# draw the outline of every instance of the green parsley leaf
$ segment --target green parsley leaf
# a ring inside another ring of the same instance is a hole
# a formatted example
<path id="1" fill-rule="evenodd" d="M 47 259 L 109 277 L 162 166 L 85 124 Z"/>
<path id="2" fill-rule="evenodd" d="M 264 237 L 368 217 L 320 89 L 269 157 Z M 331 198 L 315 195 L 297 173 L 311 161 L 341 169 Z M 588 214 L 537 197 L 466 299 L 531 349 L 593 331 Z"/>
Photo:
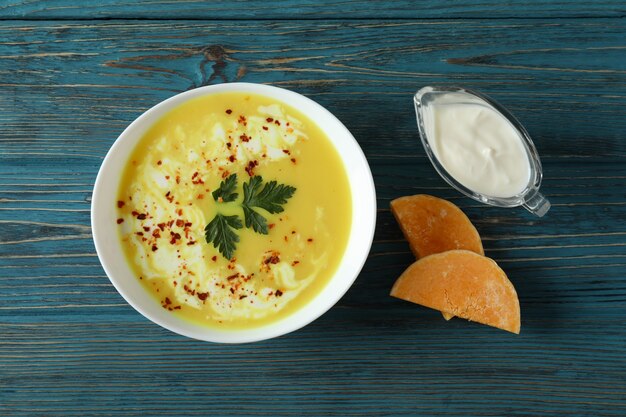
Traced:
<path id="1" fill-rule="evenodd" d="M 239 237 L 233 229 L 241 229 L 243 226 L 241 221 L 237 215 L 225 216 L 218 213 L 209 224 L 208 223 L 205 229 L 205 236 L 207 243 L 212 243 L 214 247 L 218 249 L 221 254 L 228 260 L 232 259 L 236 247 L 236 243 L 239 242 Z"/>
<path id="2" fill-rule="evenodd" d="M 215 201 L 218 201 L 221 196 L 221 202 L 232 202 L 237 198 L 239 194 L 235 191 L 237 184 L 237 174 L 232 174 L 220 183 L 219 188 L 213 191 L 212 195 Z"/>
<path id="3" fill-rule="evenodd" d="M 267 221 L 262 215 L 256 212 L 251 208 L 247 206 L 242 206 L 244 214 L 245 224 L 246 228 L 252 228 L 256 233 L 265 234 L 269 233 Z"/>
<path id="4" fill-rule="evenodd" d="M 261 190 L 263 180 L 261 176 L 253 176 L 248 183 L 243 183 L 244 198 L 242 204 L 244 210 L 245 224 L 248 228 L 252 227 L 255 232 L 268 235 L 267 220 L 252 207 L 257 207 L 263 209 L 272 214 L 281 212 L 285 209 L 282 206 L 292 197 L 297 188 L 283 184 L 279 184 L 275 181 L 266 182 Z"/>

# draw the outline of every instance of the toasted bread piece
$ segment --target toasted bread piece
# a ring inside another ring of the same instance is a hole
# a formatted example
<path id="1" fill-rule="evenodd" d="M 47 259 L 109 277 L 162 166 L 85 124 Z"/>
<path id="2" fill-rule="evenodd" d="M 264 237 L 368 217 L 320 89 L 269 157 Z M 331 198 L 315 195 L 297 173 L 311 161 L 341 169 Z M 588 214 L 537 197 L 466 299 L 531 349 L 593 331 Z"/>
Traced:
<path id="1" fill-rule="evenodd" d="M 410 246 L 412 251 L 417 258 L 456 249 L 465 249 L 484 255 L 484 251 L 479 234 L 467 216 L 455 205 L 449 201 L 432 196 L 423 194 L 401 197 L 391 202 L 391 210 L 400 225 L 402 231 Z M 449 320 L 455 316 L 448 312 L 441 311 L 445 320 Z"/>
<path id="2" fill-rule="evenodd" d="M 453 250 L 422 258 L 411 265 L 396 281 L 391 291 L 392 296 L 438 310 L 448 312 L 456 316 L 519 334 L 520 329 L 520 309 L 518 297 L 514 287 L 500 267 L 491 259 L 466 250 Z"/>
<path id="3" fill-rule="evenodd" d="M 456 249 L 465 249 L 483 255 L 484 251 L 480 237 L 476 229 L 466 215 L 454 204 L 446 200 L 427 195 L 417 195 L 401 197 L 390 202 L 392 212 L 400 226 L 405 237 L 409 243 L 411 250 L 418 259 L 433 254 Z"/>
<path id="4" fill-rule="evenodd" d="M 454 314 L 443 311 L 442 310 L 442 315 L 446 321 L 448 321 L 454 317 Z"/>

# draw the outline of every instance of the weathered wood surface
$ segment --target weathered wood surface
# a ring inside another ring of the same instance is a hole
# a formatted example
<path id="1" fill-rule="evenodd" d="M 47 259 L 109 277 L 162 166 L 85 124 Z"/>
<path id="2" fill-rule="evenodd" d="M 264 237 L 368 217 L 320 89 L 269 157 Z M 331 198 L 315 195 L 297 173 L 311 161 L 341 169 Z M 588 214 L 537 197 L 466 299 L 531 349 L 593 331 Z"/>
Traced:
<path id="1" fill-rule="evenodd" d="M 281 19 L 294 20 L 307 19 L 316 20 L 337 19 L 377 19 L 390 18 L 413 19 L 464 18 L 500 18 L 523 17 L 527 18 L 598 17 L 622 17 L 626 15 L 626 4 L 621 0 L 590 1 L 586 0 L 557 0 L 553 1 L 537 0 L 518 1 L 504 0 L 484 0 L 480 1 L 462 0 L 441 1 L 434 0 L 345 0 L 338 2 L 311 0 L 294 0 L 278 2 L 273 1 L 253 0 L 200 1 L 194 0 L 152 0 L 148 2 L 121 0 L 74 1 L 66 0 L 0 0 L 0 19 L 105 19 L 112 18 L 135 19 L 193 19 L 214 20 L 237 19 Z"/>
<path id="2" fill-rule="evenodd" d="M 82 21 L 2 22 L 0 26 L 0 416 L 232 415 L 520 415 L 626 415 L 626 29 L 624 19 L 577 19 L 298 21 Z M 374 246 L 360 278 L 335 308 L 306 328 L 282 338 L 250 345 L 224 346 L 187 340 L 153 325 L 128 306 L 109 283 L 98 262 L 91 239 L 89 223 L 90 194 L 99 164 L 120 131 L 144 110 L 172 94 L 202 85 L 237 80 L 275 84 L 306 94 L 334 112 L 354 133 L 370 161 L 378 191 L 379 215 Z M 459 195 L 438 178 L 418 143 L 410 95 L 422 85 L 461 84 L 484 91 L 505 104 L 526 125 L 541 154 L 546 176 L 543 189 L 554 205 L 543 220 L 522 211 L 485 207 Z M 454 319 L 447 323 L 435 312 L 388 297 L 392 282 L 413 259 L 387 207 L 390 198 L 422 191 L 453 200 L 467 212 L 485 239 L 485 250 L 506 269 L 520 296 L 523 322 L 521 336 Z M 36 8 L 40 2 L 27 2 L 12 9 Z"/>

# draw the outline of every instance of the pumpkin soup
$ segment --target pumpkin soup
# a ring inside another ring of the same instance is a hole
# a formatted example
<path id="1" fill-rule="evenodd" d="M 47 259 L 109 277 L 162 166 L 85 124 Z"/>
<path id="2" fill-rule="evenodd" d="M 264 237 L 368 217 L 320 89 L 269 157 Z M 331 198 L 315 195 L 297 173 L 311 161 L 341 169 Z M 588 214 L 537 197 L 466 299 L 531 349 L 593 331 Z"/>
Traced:
<path id="1" fill-rule="evenodd" d="M 350 233 L 352 210 L 348 178 L 337 151 L 321 129 L 296 109 L 268 97 L 246 93 L 218 93 L 190 100 L 168 113 L 146 132 L 131 155 L 123 174 L 116 204 L 119 236 L 128 261 L 137 278 L 164 308 L 185 319 L 215 327 L 236 329 L 259 326 L 285 317 L 313 299 L 331 278 L 340 263 Z"/>

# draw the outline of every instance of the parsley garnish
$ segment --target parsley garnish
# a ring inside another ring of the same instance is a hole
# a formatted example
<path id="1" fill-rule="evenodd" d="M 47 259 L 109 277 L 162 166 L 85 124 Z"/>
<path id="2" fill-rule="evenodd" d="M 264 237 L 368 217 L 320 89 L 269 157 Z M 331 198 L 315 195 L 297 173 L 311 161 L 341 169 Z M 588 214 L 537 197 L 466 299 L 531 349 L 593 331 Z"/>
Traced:
<path id="1" fill-rule="evenodd" d="M 277 181 L 271 181 L 266 184 L 260 192 L 258 191 L 263 181 L 262 176 L 253 176 L 248 183 L 244 183 L 243 187 L 244 193 L 244 199 L 242 205 L 250 207 L 257 207 L 262 208 L 272 214 L 284 211 L 283 205 L 292 197 L 295 191 L 295 187 L 277 183 Z"/>
<path id="2" fill-rule="evenodd" d="M 245 224 L 246 228 L 252 228 L 256 232 L 262 234 L 268 234 L 269 232 L 268 228 L 267 221 L 263 216 L 255 211 L 251 208 L 244 205 L 242 206 L 244 214 Z"/>
<path id="3" fill-rule="evenodd" d="M 225 216 L 218 213 L 213 219 L 205 228 L 205 235 L 207 243 L 213 243 L 213 246 L 218 249 L 223 256 L 228 259 L 232 259 L 236 247 L 236 243 L 239 242 L 239 237 L 233 229 L 240 229 L 243 227 L 240 219 L 237 215 L 229 216 Z"/>
<path id="4" fill-rule="evenodd" d="M 271 181 L 264 184 L 261 176 L 254 176 L 248 182 L 243 184 L 243 192 L 244 196 L 241 206 L 244 215 L 245 227 L 253 229 L 256 233 L 269 234 L 268 221 L 257 209 L 262 209 L 272 214 L 279 213 L 284 211 L 283 205 L 291 198 L 296 190 L 295 187 L 277 183 L 277 181 Z M 226 259 L 232 259 L 239 237 L 235 231 L 244 227 L 238 215 L 226 216 L 218 213 L 205 228 L 206 241 L 213 244 Z M 237 186 L 237 174 L 232 174 L 221 183 L 219 188 L 212 193 L 214 200 L 220 202 L 232 202 L 240 195 L 235 191 Z"/>
<path id="5" fill-rule="evenodd" d="M 223 181 L 221 183 L 218 189 L 214 190 L 212 194 L 215 201 L 226 202 L 232 202 L 237 198 L 239 194 L 235 191 L 237 184 L 237 174 L 232 174 Z"/>
<path id="6" fill-rule="evenodd" d="M 243 187 L 244 197 L 242 204 L 244 212 L 245 224 L 248 228 L 252 227 L 255 232 L 263 234 L 268 234 L 267 221 L 262 215 L 253 209 L 253 207 L 261 208 L 272 214 L 281 212 L 285 209 L 281 206 L 286 204 L 287 200 L 292 197 L 296 189 L 294 187 L 282 184 L 278 184 L 277 181 L 271 181 L 265 184 L 261 190 L 261 185 L 263 181 L 262 176 L 253 176 L 248 183 L 244 183 Z"/>

